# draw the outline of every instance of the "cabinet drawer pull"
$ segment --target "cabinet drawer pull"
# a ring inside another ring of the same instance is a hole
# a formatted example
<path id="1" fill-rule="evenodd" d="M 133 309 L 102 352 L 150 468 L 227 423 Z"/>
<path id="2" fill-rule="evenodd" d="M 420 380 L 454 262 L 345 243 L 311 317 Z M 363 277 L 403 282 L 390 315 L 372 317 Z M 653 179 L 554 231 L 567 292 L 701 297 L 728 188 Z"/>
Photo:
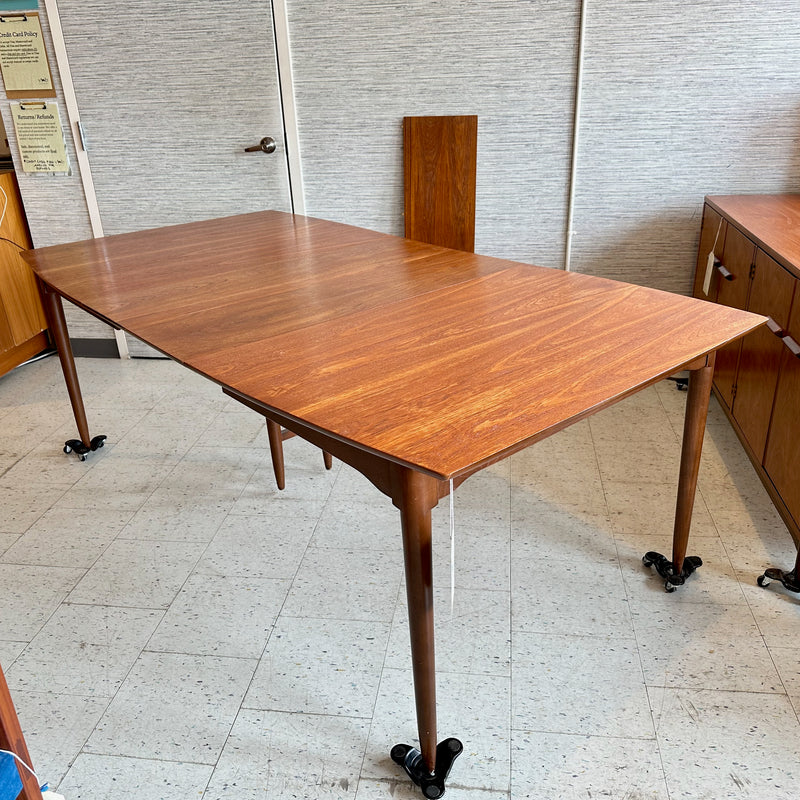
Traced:
<path id="1" fill-rule="evenodd" d="M 766 325 L 769 330 L 778 337 L 783 338 L 785 334 L 783 329 L 772 317 L 768 317 L 767 320 Z"/>
<path id="2" fill-rule="evenodd" d="M 800 344 L 792 337 L 787 335 L 782 338 L 783 342 L 794 356 L 800 358 Z"/>
<path id="3" fill-rule="evenodd" d="M 728 270 L 721 262 L 720 260 L 715 258 L 714 263 L 715 268 L 725 280 L 731 281 L 735 279 L 735 275 Z"/>

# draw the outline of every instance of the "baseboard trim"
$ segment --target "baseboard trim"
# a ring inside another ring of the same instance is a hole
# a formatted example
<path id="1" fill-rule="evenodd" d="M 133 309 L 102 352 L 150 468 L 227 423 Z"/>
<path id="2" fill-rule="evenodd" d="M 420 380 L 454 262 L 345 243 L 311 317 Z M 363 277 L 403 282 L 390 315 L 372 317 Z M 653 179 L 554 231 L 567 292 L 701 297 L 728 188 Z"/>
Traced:
<path id="1" fill-rule="evenodd" d="M 70 338 L 74 357 L 105 358 L 119 358 L 119 353 L 115 339 L 81 338 Z"/>

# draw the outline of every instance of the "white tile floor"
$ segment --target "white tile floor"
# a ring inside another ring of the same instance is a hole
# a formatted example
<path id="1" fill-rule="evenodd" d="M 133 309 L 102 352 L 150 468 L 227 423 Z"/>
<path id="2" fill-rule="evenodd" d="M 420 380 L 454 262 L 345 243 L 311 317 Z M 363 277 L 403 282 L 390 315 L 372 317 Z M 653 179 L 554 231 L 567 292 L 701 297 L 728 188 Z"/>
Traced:
<path id="1" fill-rule="evenodd" d="M 287 443 L 287 490 L 274 490 L 263 419 L 224 397 L 218 388 L 170 362 L 78 360 L 91 428 L 108 436 L 108 445 L 83 463 L 62 453 L 60 443 L 76 434 L 57 362 L 49 358 L 0 378 L 0 655 L 39 773 L 70 800 L 118 800 L 340 798 L 421 798 L 387 756 L 393 743 L 413 740 L 414 722 L 398 515 L 389 502 L 356 473 L 338 463 L 325 473 L 320 452 L 296 439 Z M 440 737 L 459 736 L 466 747 L 451 776 L 447 798 L 471 800 L 593 798 L 797 798 L 800 775 L 800 599 L 775 585 L 759 590 L 754 579 L 766 565 L 791 566 L 795 548 L 718 407 L 712 406 L 690 550 L 706 562 L 686 586 L 670 596 L 639 560 L 647 549 L 669 550 L 684 395 L 665 382 L 470 479 L 456 494 L 457 550 L 455 606 L 450 612 L 447 502 L 434 511 Z"/>

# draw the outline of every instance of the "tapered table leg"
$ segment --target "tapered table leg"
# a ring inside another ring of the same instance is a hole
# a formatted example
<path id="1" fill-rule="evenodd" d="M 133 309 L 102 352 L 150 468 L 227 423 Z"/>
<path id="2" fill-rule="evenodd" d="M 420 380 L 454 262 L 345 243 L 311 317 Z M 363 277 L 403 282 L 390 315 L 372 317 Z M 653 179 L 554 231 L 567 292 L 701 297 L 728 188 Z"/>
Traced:
<path id="1" fill-rule="evenodd" d="M 436 701 L 431 529 L 431 515 L 432 479 L 407 469 L 404 474 L 405 482 L 401 513 L 410 635 L 418 731 L 422 756 L 429 771 L 433 772 L 435 765 L 436 731 Z"/>
<path id="2" fill-rule="evenodd" d="M 90 438 L 84 405 L 66 325 L 62 301 L 59 295 L 45 288 L 42 293 L 43 304 L 50 332 L 56 346 L 79 434 L 82 442 L 89 447 Z"/>
<path id="3" fill-rule="evenodd" d="M 408 469 L 400 469 L 400 495 L 395 501 L 401 512 L 411 650 L 417 722 L 420 750 L 401 743 L 392 748 L 391 756 L 421 789 L 425 798 L 439 798 L 444 794 L 445 782 L 453 762 L 463 749 L 459 740 L 450 737 L 437 745 L 436 692 L 431 532 L 431 510 L 438 501 L 438 480 Z"/>
<path id="4" fill-rule="evenodd" d="M 673 539 L 673 563 L 676 573 L 683 570 L 691 522 L 704 435 L 709 405 L 714 366 L 714 354 L 710 355 L 707 365 L 690 373 L 687 403 L 685 415 L 680 470 Z"/>
<path id="5" fill-rule="evenodd" d="M 674 525 L 672 561 L 657 552 L 647 552 L 642 560 L 646 566 L 654 565 L 659 573 L 665 580 L 666 591 L 673 591 L 703 563 L 699 557 L 686 555 L 704 435 L 713 376 L 715 354 L 711 353 L 707 358 L 705 366 L 690 371 L 686 412 L 685 416 L 675 519 Z"/>
<path id="6" fill-rule="evenodd" d="M 74 450 L 84 461 L 87 453 L 102 447 L 106 437 L 102 435 L 91 438 L 89 431 L 85 410 L 66 324 L 61 296 L 41 284 L 43 305 L 50 333 L 56 346 L 80 438 L 79 440 L 68 440 L 64 446 L 65 453 Z"/>
<path id="7" fill-rule="evenodd" d="M 279 490 L 285 489 L 285 473 L 281 426 L 278 423 L 266 418 L 266 423 L 268 434 L 272 463 L 277 486 Z"/>

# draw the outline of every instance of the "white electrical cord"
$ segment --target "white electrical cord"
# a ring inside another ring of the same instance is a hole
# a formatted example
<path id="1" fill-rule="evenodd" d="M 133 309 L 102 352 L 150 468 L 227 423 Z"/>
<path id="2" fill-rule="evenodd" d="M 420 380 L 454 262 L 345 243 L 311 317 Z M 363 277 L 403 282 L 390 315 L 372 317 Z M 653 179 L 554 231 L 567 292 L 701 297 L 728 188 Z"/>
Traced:
<path id="1" fill-rule="evenodd" d="M 15 752 L 6 750 L 0 749 L 0 753 L 6 754 L 11 756 L 21 765 L 36 779 L 37 783 L 41 787 L 38 777 L 32 768 L 18 755 Z"/>
<path id="2" fill-rule="evenodd" d="M 455 581 L 455 530 L 454 507 L 454 495 L 453 480 L 450 478 L 450 492 L 449 496 L 450 514 L 450 541 L 451 545 L 450 564 L 450 606 L 451 616 L 453 615 L 454 609 Z"/>
<path id="3" fill-rule="evenodd" d="M 0 228 L 1 228 L 5 217 L 8 206 L 8 198 L 6 193 L 0 185 L 0 193 L 2 193 L 4 199 L 4 203 L 2 212 L 0 215 Z"/>
<path id="4" fill-rule="evenodd" d="M 37 784 L 40 788 L 44 800 L 64 800 L 63 795 L 58 794 L 50 790 L 47 784 L 41 784 L 40 780 L 34 771 L 19 755 L 12 751 L 0 749 L 0 752 L 11 756 L 28 772 L 33 776 Z"/>

